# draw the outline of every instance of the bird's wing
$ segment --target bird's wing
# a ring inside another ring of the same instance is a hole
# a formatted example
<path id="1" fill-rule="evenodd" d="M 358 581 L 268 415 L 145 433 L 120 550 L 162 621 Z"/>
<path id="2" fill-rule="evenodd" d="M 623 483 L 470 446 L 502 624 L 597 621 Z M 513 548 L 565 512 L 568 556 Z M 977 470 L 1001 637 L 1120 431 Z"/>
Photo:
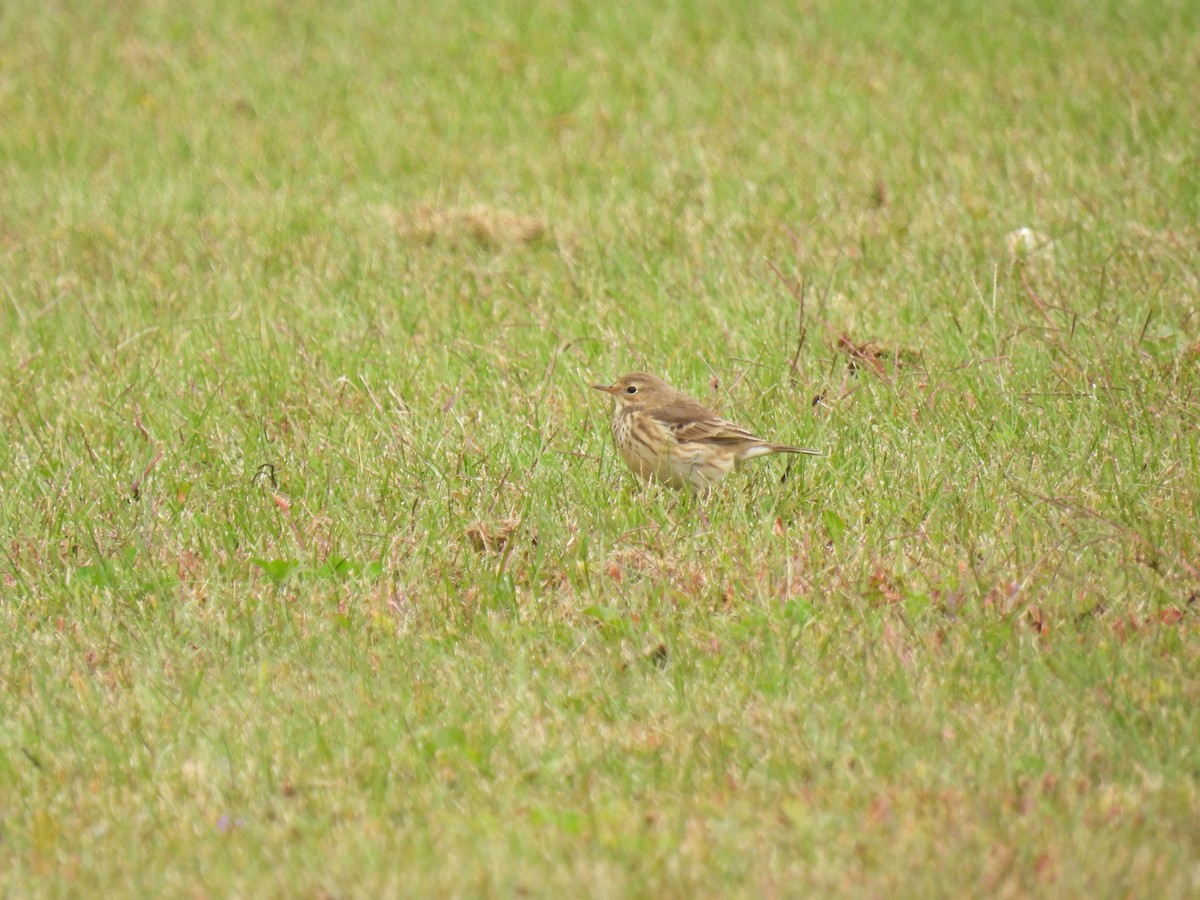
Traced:
<path id="1" fill-rule="evenodd" d="M 721 444 L 738 444 L 747 442 L 764 443 L 762 439 L 745 429 L 720 418 L 697 402 L 681 399 L 662 409 L 653 410 L 651 414 L 668 429 L 678 443 L 695 442 Z"/>

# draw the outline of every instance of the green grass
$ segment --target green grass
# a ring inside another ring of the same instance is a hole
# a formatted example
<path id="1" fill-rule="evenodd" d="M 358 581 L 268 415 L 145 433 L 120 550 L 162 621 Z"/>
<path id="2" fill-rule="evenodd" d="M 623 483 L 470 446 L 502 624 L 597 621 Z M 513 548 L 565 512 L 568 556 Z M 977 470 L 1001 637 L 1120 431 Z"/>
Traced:
<path id="1" fill-rule="evenodd" d="M 0 630 L 0 891 L 3 895 L 1184 896 L 1200 892 L 1200 307 L 1199 10 L 1194 3 L 845 3 L 441 3 L 48 3 L 14 0 L 0 21 Z M 647 368 L 776 440 L 825 448 L 827 459 L 761 461 L 725 481 L 707 505 L 637 485 L 612 451 L 606 404 L 587 384 Z M 1010 251 L 1021 227 L 1052 242 L 1027 254 Z"/>

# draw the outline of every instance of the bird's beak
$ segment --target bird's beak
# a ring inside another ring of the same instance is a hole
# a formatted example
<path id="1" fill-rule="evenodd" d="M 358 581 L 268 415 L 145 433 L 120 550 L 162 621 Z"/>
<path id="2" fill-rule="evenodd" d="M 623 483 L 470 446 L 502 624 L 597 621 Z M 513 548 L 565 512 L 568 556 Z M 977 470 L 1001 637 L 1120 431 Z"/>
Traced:
<path id="1" fill-rule="evenodd" d="M 615 387 L 607 385 L 591 385 L 592 388 L 600 391 L 614 395 L 618 393 L 617 389 Z"/>

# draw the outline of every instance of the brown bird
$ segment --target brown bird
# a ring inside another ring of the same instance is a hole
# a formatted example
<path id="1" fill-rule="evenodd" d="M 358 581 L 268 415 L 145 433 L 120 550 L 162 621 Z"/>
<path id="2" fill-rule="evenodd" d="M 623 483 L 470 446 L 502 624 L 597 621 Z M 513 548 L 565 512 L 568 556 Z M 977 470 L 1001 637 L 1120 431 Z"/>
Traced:
<path id="1" fill-rule="evenodd" d="M 822 455 L 820 451 L 771 443 L 743 428 L 723 419 L 699 403 L 649 373 L 631 373 L 608 385 L 591 385 L 596 389 L 612 395 L 615 400 L 612 427 L 616 446 L 627 465 L 644 480 L 653 479 L 677 488 L 687 485 L 697 492 L 704 492 L 744 461 L 775 453 Z"/>

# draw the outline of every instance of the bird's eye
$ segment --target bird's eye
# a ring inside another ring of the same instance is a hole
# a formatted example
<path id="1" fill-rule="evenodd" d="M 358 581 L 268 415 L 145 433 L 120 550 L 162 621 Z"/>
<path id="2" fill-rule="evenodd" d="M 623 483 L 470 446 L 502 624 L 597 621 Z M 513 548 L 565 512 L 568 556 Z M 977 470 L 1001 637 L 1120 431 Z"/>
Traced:
<path id="1" fill-rule="evenodd" d="M 625 391 L 629 394 L 635 394 L 637 391 L 637 386 L 630 385 Z"/>

